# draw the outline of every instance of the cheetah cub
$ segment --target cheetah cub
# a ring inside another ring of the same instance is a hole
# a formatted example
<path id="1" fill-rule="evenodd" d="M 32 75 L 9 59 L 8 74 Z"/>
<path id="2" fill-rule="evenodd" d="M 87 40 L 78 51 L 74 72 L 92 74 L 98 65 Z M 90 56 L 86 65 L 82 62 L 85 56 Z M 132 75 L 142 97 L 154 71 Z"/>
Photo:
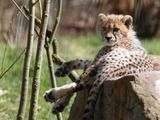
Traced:
<path id="1" fill-rule="evenodd" d="M 90 93 L 89 94 L 88 99 L 84 113 L 83 120 L 94 120 L 94 109 L 100 87 L 103 82 L 109 80 L 116 80 L 121 77 L 128 75 L 134 75 L 141 72 L 151 71 L 153 70 L 153 66 L 151 63 L 151 61 L 148 56 L 145 49 L 141 46 L 140 41 L 136 38 L 135 33 L 132 28 L 132 26 L 133 20 L 131 16 L 127 15 L 106 15 L 102 13 L 98 15 L 98 24 L 101 32 L 102 40 L 104 44 L 103 48 L 99 50 L 93 61 L 83 60 L 78 59 L 74 60 L 64 63 L 61 67 L 56 70 L 55 75 L 58 77 L 62 77 L 68 74 L 73 70 L 78 69 L 84 69 L 84 72 L 77 81 L 63 86 L 54 88 L 49 90 L 45 93 L 44 97 L 47 102 L 54 102 L 61 98 L 62 97 L 68 95 L 72 93 L 86 88 L 91 87 Z"/>

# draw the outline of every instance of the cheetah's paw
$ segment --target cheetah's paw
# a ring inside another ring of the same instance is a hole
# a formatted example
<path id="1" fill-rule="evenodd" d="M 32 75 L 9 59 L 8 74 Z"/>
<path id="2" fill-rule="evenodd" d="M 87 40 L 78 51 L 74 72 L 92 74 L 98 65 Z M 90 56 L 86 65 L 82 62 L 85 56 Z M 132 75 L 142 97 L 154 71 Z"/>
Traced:
<path id="1" fill-rule="evenodd" d="M 45 92 L 44 97 L 44 98 L 46 101 L 47 102 L 52 102 L 50 103 L 56 102 L 59 98 L 56 88 L 52 88 L 54 89 L 51 89 Z"/>
<path id="2" fill-rule="evenodd" d="M 55 75 L 58 77 L 63 77 L 67 75 L 67 73 L 68 75 L 70 71 L 69 70 L 67 66 L 65 65 L 63 65 L 55 71 Z"/>

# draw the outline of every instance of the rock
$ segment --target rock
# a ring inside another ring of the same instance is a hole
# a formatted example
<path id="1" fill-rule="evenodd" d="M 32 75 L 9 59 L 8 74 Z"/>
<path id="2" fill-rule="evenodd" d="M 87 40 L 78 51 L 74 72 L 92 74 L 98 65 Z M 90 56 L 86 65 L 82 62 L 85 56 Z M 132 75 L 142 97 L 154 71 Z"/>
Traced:
<path id="1" fill-rule="evenodd" d="M 151 56 L 153 60 L 154 68 L 155 71 L 143 73 L 133 76 L 127 76 L 122 78 L 115 81 L 105 81 L 99 94 L 94 113 L 94 120 L 160 120 L 160 70 L 160 61 L 160 57 L 156 56 Z M 69 120 L 82 120 L 82 118 L 88 95 L 88 90 L 84 90 L 82 91 L 77 93 L 77 95 L 71 109 L 70 113 Z"/>
<path id="2" fill-rule="evenodd" d="M 160 56 L 152 55 L 150 55 L 151 60 L 152 58 L 152 63 L 154 66 L 154 70 L 156 71 L 160 71 Z"/>
<path id="3" fill-rule="evenodd" d="M 107 81 L 103 83 L 102 89 L 99 95 L 99 96 L 94 113 L 94 116 L 95 120 L 160 120 L 160 71 L 154 71 L 152 72 L 142 73 L 137 76 L 127 76 L 120 79 L 116 81 Z M 84 91 L 79 92 L 72 107 L 71 112 L 69 119 L 70 120 L 81 120 L 82 118 L 85 105 L 87 99 L 88 93 L 85 89 Z"/>
<path id="4" fill-rule="evenodd" d="M 103 89 L 99 99 L 96 106 L 95 113 L 95 120 L 160 120 L 160 91 L 157 89 L 160 88 L 160 84 L 156 84 L 158 80 L 159 82 L 160 80 L 160 72 L 149 72 L 151 73 L 146 73 L 140 74 L 137 76 L 130 76 L 124 77 L 116 81 L 108 81 L 104 83 Z"/>

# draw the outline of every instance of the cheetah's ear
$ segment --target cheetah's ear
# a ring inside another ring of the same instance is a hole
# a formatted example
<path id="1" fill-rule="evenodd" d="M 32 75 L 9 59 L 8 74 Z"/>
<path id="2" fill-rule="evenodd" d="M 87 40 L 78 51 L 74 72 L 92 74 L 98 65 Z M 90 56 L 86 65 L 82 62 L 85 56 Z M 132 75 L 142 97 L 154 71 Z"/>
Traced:
<path id="1" fill-rule="evenodd" d="M 102 24 L 106 21 L 107 21 L 107 16 L 105 14 L 101 13 L 98 15 L 98 21 L 101 25 Z"/>
<path id="2" fill-rule="evenodd" d="M 128 27 L 126 28 L 130 28 L 131 27 L 133 22 L 133 18 L 129 15 L 125 15 L 123 18 L 123 20 L 124 24 Z"/>

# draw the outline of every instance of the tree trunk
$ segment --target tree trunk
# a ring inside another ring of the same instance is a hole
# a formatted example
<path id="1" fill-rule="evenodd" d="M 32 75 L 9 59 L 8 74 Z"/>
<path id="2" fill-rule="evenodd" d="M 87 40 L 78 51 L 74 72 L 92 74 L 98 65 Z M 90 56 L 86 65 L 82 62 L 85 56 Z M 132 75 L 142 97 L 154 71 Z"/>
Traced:
<path id="1" fill-rule="evenodd" d="M 103 85 L 99 94 L 94 113 L 94 120 L 160 120 L 160 71 L 155 71 L 151 72 L 143 73 L 136 75 L 138 76 L 127 76 L 122 78 L 115 81 L 105 81 Z M 87 90 L 85 90 L 78 93 L 75 99 L 75 101 L 71 108 L 69 120 L 82 120 L 82 118 L 88 94 Z M 157 57 L 152 56 L 155 69 L 160 70 L 158 66 L 160 66 L 160 60 L 159 58 L 159 63 Z"/>

